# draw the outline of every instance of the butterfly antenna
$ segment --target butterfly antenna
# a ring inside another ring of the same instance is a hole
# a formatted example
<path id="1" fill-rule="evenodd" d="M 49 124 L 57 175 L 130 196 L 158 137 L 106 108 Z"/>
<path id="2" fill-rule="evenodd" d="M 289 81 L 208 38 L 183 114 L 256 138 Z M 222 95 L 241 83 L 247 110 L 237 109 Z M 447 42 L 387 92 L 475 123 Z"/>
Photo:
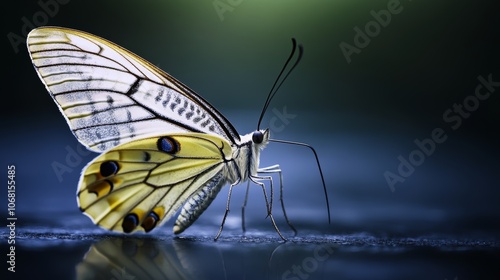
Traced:
<path id="1" fill-rule="evenodd" d="M 316 160 L 320 174 L 323 186 L 328 214 L 328 222 L 330 225 L 331 221 L 330 212 L 330 208 L 328 196 L 325 182 L 323 174 L 319 160 L 318 156 L 314 148 L 308 144 L 297 142 L 283 140 L 273 139 L 269 139 L 270 142 L 273 142 L 287 144 L 302 146 L 307 147 L 312 150 Z"/>
<path id="2" fill-rule="evenodd" d="M 291 59 L 294 55 L 297 48 L 297 44 L 295 38 L 292 38 L 292 50 L 288 58 L 276 79 L 268 95 L 262 110 L 258 121 L 257 130 L 259 130 L 264 115 L 271 101 L 276 93 L 283 83 L 299 62 L 301 60 L 303 52 L 302 44 L 298 46 L 299 50 L 299 56 L 294 64 L 284 77 L 282 80 L 281 78 Z"/>

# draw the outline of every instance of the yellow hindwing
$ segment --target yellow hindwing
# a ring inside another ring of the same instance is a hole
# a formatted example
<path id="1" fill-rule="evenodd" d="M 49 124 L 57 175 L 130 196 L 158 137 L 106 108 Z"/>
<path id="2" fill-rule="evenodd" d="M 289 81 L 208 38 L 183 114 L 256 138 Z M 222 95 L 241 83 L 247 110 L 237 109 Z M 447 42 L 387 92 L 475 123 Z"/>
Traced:
<path id="1" fill-rule="evenodd" d="M 179 133 L 141 139 L 122 144 L 103 153 L 87 165 L 81 176 L 77 195 L 78 203 L 81 211 L 91 218 L 94 223 L 104 228 L 119 232 L 133 232 L 138 230 L 149 231 L 168 220 L 188 198 L 206 182 L 225 167 L 226 162 L 231 160 L 232 150 L 230 145 L 224 138 L 214 135 L 199 133 Z"/>

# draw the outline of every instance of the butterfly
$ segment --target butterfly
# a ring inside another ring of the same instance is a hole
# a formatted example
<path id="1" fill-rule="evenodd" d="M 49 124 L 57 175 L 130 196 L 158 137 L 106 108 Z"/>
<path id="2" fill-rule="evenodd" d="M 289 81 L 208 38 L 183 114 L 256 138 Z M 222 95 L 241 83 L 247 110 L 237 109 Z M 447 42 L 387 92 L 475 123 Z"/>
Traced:
<path id="1" fill-rule="evenodd" d="M 259 129 L 263 115 L 275 93 L 271 90 L 261 115 L 257 130 L 245 135 L 239 135 L 233 125 L 216 109 L 204 99 L 178 80 L 135 54 L 107 40 L 85 32 L 61 27 L 40 27 L 31 31 L 27 38 L 27 45 L 32 62 L 38 75 L 63 115 L 76 138 L 88 149 L 101 154 L 89 163 L 82 171 L 78 186 L 77 199 L 80 210 L 100 227 L 118 232 L 129 233 L 140 231 L 149 232 L 168 220 L 181 209 L 173 228 L 174 234 L 179 234 L 194 223 L 215 198 L 224 185 L 230 184 L 226 210 L 216 239 L 220 236 L 229 208 L 230 197 L 234 186 L 246 181 L 259 185 L 263 189 L 268 216 L 280 237 L 285 240 L 278 228 L 272 214 L 273 192 L 272 173 L 280 174 L 280 192 L 282 192 L 281 171 L 279 165 L 259 168 L 260 151 L 271 141 L 308 146 L 314 151 L 326 194 L 326 188 L 316 152 L 306 144 L 271 139 L 269 129 Z M 269 201 L 265 186 L 266 181 L 270 183 L 271 197 Z M 279 77 L 292 57 L 297 45 L 293 39 L 294 48 Z M 289 222 L 281 199 L 284 216 L 292 229 L 296 232 Z"/>

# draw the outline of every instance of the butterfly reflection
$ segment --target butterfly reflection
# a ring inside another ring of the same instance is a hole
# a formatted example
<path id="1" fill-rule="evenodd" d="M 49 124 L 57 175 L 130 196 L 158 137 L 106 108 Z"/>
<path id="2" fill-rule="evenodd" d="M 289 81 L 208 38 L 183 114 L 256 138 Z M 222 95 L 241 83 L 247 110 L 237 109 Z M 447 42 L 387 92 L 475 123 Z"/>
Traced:
<path id="1" fill-rule="evenodd" d="M 102 279 L 111 280 L 154 279 L 202 279 L 194 269 L 195 267 L 188 262 L 189 259 L 182 255 L 186 252 L 183 244 L 177 242 L 146 239 L 113 238 L 102 240 L 92 245 L 82 260 L 76 267 L 76 279 Z"/>

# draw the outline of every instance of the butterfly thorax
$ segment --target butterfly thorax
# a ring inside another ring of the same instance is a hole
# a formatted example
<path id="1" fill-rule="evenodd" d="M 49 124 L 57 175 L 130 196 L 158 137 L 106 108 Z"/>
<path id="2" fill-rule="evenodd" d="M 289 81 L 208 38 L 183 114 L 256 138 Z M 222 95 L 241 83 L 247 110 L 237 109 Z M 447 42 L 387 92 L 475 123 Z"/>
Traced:
<path id="1" fill-rule="evenodd" d="M 268 129 L 265 130 L 257 131 L 244 135 L 240 136 L 240 141 L 233 145 L 232 150 L 233 166 L 226 168 L 228 181 L 231 183 L 240 183 L 246 181 L 251 176 L 255 176 L 259 167 L 260 157 L 260 153 L 265 147 L 269 141 L 270 134 Z"/>

